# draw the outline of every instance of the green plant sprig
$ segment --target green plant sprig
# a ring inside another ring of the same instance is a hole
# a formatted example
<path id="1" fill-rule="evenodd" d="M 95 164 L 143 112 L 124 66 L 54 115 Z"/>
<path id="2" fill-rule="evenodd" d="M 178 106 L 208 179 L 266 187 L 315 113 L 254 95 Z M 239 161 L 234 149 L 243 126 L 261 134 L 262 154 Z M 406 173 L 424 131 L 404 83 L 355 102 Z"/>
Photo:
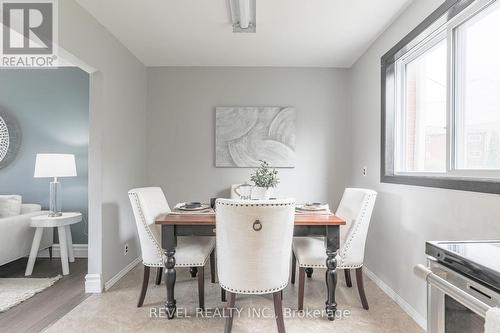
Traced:
<path id="1" fill-rule="evenodd" d="M 257 186 L 266 188 L 275 187 L 280 181 L 278 177 L 278 171 L 275 169 L 271 169 L 266 161 L 260 160 L 261 166 L 255 170 L 255 171 L 251 176 L 250 180 Z"/>

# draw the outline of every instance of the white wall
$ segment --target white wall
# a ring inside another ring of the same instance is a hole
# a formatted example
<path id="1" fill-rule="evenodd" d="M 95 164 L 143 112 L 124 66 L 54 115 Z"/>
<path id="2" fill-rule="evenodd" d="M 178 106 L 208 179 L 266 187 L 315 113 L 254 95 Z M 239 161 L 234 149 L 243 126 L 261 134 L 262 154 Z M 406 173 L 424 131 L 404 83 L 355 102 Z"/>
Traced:
<path id="1" fill-rule="evenodd" d="M 412 273 L 413 266 L 419 263 L 425 263 L 424 244 L 428 240 L 500 239 L 500 197 L 495 195 L 440 189 L 380 183 L 380 57 L 443 2 L 438 0 L 418 0 L 413 3 L 378 39 L 355 64 L 351 71 L 352 107 L 352 185 L 372 188 L 378 191 L 379 195 L 369 232 L 366 251 L 366 266 L 401 297 L 421 315 L 420 323 L 425 322 L 426 304 L 425 283 Z M 368 176 L 362 177 L 361 171 L 363 166 L 368 166 Z"/>
<path id="2" fill-rule="evenodd" d="M 140 254 L 135 224 L 128 199 L 127 192 L 130 188 L 143 185 L 146 179 L 145 172 L 145 120 L 146 98 L 146 69 L 127 49 L 88 13 L 73 0 L 59 1 L 59 43 L 61 47 L 83 62 L 97 70 L 91 77 L 91 102 L 89 158 L 89 187 L 90 211 L 89 240 L 90 246 L 95 245 L 89 256 L 89 274 L 97 276 L 102 274 L 100 284 L 106 282 Z M 129 244 L 130 250 L 127 256 L 122 255 L 125 242 Z"/>
<path id="3" fill-rule="evenodd" d="M 229 196 L 229 185 L 249 180 L 252 169 L 244 168 L 214 168 L 215 126 L 215 106 L 294 106 L 297 111 L 297 160 L 295 169 L 279 169 L 281 183 L 278 188 L 278 195 L 295 197 L 300 201 L 329 201 L 336 206 L 350 174 L 349 97 L 348 71 L 343 69 L 267 68 L 148 68 L 148 171 L 149 183 L 163 188 L 171 205 L 181 201 L 201 200 L 206 202 L 213 196 Z"/>

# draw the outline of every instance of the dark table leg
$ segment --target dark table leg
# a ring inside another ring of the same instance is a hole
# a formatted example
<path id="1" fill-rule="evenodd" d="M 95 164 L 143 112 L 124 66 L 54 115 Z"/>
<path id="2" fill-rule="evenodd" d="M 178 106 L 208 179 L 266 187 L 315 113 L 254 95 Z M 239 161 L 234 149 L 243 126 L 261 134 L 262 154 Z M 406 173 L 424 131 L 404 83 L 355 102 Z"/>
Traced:
<path id="1" fill-rule="evenodd" d="M 326 262 L 327 269 L 325 275 L 327 290 L 326 311 L 329 320 L 334 320 L 337 307 L 335 296 L 336 287 L 337 281 L 337 275 L 336 268 L 337 264 L 336 259 L 337 251 L 339 247 L 339 226 L 327 226 L 326 235 L 326 253 L 327 257 Z"/>
<path id="2" fill-rule="evenodd" d="M 221 286 L 220 290 L 221 288 L 221 300 L 222 302 L 226 302 L 227 301 L 226 296 L 226 292 Z"/>
<path id="3" fill-rule="evenodd" d="M 176 279 L 175 260 L 175 248 L 177 244 L 177 238 L 175 234 L 175 226 L 169 225 L 162 225 L 162 244 L 165 251 L 165 256 L 166 256 L 164 264 L 165 266 L 165 272 L 166 290 L 167 294 L 165 306 L 166 308 L 168 319 L 172 319 L 174 317 L 176 310 L 176 301 L 174 295 L 174 291 Z"/>
<path id="4" fill-rule="evenodd" d="M 216 278 L 216 266 L 215 253 L 215 249 L 211 251 L 210 258 L 210 269 L 211 279 L 211 283 L 215 283 L 216 281 L 215 276 Z"/>

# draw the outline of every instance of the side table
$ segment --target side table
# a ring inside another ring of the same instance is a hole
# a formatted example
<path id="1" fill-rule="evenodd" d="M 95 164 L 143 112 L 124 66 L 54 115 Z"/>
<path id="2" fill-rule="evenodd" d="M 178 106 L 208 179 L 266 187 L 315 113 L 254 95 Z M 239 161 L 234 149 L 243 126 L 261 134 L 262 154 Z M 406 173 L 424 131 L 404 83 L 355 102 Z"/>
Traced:
<path id="1" fill-rule="evenodd" d="M 82 220 L 82 214 L 79 212 L 69 212 L 67 213 L 63 213 L 62 216 L 54 217 L 49 217 L 48 214 L 36 216 L 31 218 L 30 226 L 36 228 L 28 262 L 25 273 L 25 276 L 29 276 L 32 274 L 34 266 L 39 249 L 40 242 L 43 234 L 44 228 L 48 228 L 52 229 L 57 227 L 60 247 L 60 253 L 63 275 L 69 275 L 69 262 L 73 262 L 75 261 L 74 257 L 72 239 L 70 225 L 81 222 Z"/>

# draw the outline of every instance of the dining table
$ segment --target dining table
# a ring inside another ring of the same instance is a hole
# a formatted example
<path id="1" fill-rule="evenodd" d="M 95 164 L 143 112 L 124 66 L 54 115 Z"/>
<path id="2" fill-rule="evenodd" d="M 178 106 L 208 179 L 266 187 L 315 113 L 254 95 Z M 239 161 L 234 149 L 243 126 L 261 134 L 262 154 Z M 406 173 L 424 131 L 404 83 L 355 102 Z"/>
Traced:
<path id="1" fill-rule="evenodd" d="M 165 257 L 164 263 L 165 269 L 166 293 L 166 300 L 165 304 L 167 316 L 171 320 L 175 315 L 177 307 L 174 294 L 176 278 L 175 257 L 178 236 L 203 236 L 212 237 L 216 235 L 216 218 L 215 214 L 198 213 L 192 212 L 182 214 L 170 212 L 169 213 L 161 214 L 156 218 L 155 223 L 161 226 L 161 244 Z M 337 254 L 340 244 L 340 226 L 346 224 L 345 220 L 331 213 L 310 213 L 296 212 L 294 220 L 294 237 L 321 236 L 325 237 L 325 255 L 326 271 L 325 275 L 326 291 L 326 295 L 325 310 L 329 320 L 334 320 L 337 307 L 335 296 L 336 284 L 337 284 L 336 259 Z"/>

